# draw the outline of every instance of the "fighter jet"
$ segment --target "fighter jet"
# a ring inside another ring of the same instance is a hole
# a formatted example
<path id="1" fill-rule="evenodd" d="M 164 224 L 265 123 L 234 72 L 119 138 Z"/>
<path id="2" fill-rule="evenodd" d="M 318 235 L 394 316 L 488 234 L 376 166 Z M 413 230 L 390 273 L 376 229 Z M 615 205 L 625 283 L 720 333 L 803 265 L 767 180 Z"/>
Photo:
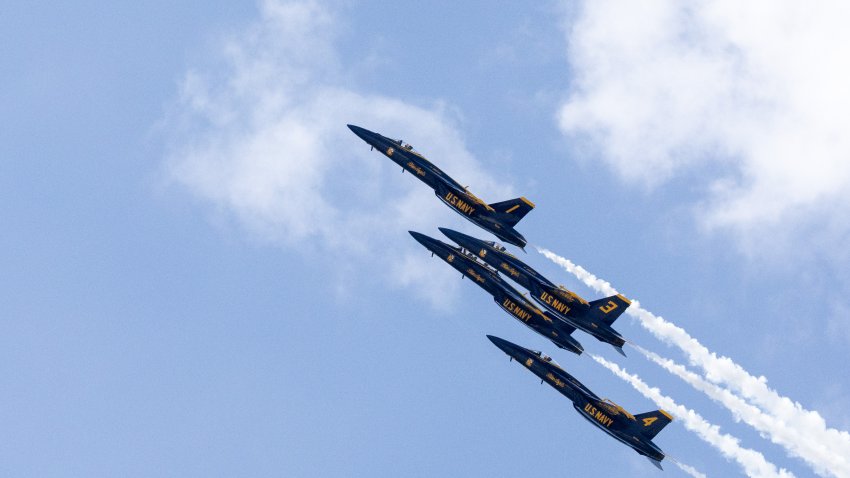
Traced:
<path id="1" fill-rule="evenodd" d="M 583 418 L 640 454 L 645 456 L 661 470 L 661 462 L 665 457 L 665 453 L 651 440 L 674 418 L 664 410 L 660 410 L 634 415 L 608 399 L 601 399 L 568 373 L 549 357 L 540 352 L 527 349 L 500 338 L 488 335 L 490 340 L 513 359 L 522 364 L 541 379 L 541 383 L 546 382 L 573 402 L 573 406 Z"/>
<path id="2" fill-rule="evenodd" d="M 438 256 L 475 283 L 493 296 L 495 302 L 510 315 L 539 334 L 550 340 L 558 347 L 580 355 L 583 351 L 582 345 L 570 335 L 576 329 L 560 319 L 540 310 L 503 280 L 497 273 L 485 264 L 478 262 L 472 254 L 464 253 L 460 249 L 420 233 L 409 231 L 414 238 L 434 255 Z"/>
<path id="3" fill-rule="evenodd" d="M 357 126 L 349 124 L 349 129 L 371 146 L 402 167 L 402 172 L 409 171 L 416 177 L 433 189 L 441 201 L 465 218 L 491 233 L 503 241 L 521 248 L 525 247 L 528 241 L 513 227 L 536 206 L 524 197 L 496 203 L 487 204 L 434 165 L 409 145 L 400 140 L 395 140 Z"/>
<path id="4" fill-rule="evenodd" d="M 630 304 L 629 300 L 620 294 L 589 302 L 562 286 L 557 286 L 520 260 L 495 243 L 481 240 L 447 228 L 439 228 L 441 232 L 458 244 L 462 250 L 470 252 L 529 291 L 539 304 L 557 317 L 577 328 L 591 335 L 598 340 L 610 344 L 620 353 L 625 355 L 622 348 L 626 340 L 610 326 Z"/>

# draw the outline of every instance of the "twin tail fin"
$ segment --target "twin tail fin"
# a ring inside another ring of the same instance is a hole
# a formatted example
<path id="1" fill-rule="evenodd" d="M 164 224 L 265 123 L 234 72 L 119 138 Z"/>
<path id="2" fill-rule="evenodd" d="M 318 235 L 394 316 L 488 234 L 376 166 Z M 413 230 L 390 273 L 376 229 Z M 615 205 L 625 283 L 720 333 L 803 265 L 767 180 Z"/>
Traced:
<path id="1" fill-rule="evenodd" d="M 592 318 L 594 318 L 610 326 L 626 309 L 630 305 L 631 301 L 625 297 L 619 294 L 617 295 L 589 302 L 589 308 L 587 314 Z"/>
<path id="2" fill-rule="evenodd" d="M 672 421 L 673 417 L 667 412 L 663 410 L 657 410 L 649 412 L 635 415 L 636 422 L 635 425 L 640 433 L 648 439 L 652 439 L 668 424 Z"/>
<path id="3" fill-rule="evenodd" d="M 524 197 L 520 197 L 515 199 L 489 204 L 491 208 L 505 216 L 504 220 L 510 227 L 514 227 L 519 221 L 535 207 L 533 203 Z"/>

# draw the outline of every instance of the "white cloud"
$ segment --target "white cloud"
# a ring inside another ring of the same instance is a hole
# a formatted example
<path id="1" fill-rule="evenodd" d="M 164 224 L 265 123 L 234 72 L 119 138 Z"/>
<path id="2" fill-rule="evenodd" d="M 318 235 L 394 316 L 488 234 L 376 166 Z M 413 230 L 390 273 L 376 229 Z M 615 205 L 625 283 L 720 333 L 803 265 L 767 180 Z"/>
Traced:
<path id="1" fill-rule="evenodd" d="M 424 108 L 399 99 L 362 92 L 354 88 L 359 65 L 346 65 L 337 55 L 335 44 L 341 26 L 335 14 L 318 1 L 267 1 L 261 3 L 259 21 L 223 42 L 219 66 L 204 71 L 190 70 L 182 83 L 180 100 L 165 123 L 173 131 L 173 143 L 166 162 L 169 178 L 212 205 L 226 217 L 232 217 L 262 241 L 289 246 L 309 244 L 324 253 L 343 253 L 369 259 L 385 258 L 378 267 L 386 266 L 390 259 L 421 248 L 405 232 L 411 228 L 434 234 L 438 219 L 452 216 L 425 185 L 411 178 L 349 131 L 345 124 L 352 123 L 414 143 L 448 173 L 493 202 L 511 197 L 511 190 L 483 172 L 479 161 L 467 150 L 450 109 L 438 101 Z M 434 272 L 448 267 L 434 262 L 425 267 L 433 273 L 418 280 L 433 280 Z"/>
<path id="2" fill-rule="evenodd" d="M 627 181 L 652 187 L 668 181 L 688 181 L 705 192 L 704 202 L 697 207 L 703 225 L 732 229 L 751 244 L 794 229 L 788 225 L 818 217 L 834 232 L 836 220 L 840 234 L 850 229 L 847 212 L 850 201 L 850 77 L 850 3 L 832 0 L 815 4 L 795 0 L 742 2 L 731 0 L 706 0 L 697 2 L 604 0 L 583 2 L 568 21 L 568 56 L 574 75 L 570 96 L 559 112 L 560 128 L 586 151 L 608 163 Z"/>

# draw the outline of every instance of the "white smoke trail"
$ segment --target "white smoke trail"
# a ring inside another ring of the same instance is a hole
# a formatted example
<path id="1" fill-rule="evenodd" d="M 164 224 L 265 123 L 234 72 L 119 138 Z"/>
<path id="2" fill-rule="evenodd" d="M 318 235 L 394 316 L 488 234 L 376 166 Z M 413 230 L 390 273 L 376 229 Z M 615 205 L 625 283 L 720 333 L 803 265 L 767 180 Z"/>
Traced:
<path id="1" fill-rule="evenodd" d="M 807 447 L 807 442 L 822 449 L 824 458 L 814 470 L 832 473 L 836 476 L 850 477 L 850 433 L 827 427 L 824 419 L 815 411 L 806 410 L 798 403 L 768 387 L 766 378 L 753 376 L 728 357 L 716 355 L 692 337 L 683 329 L 641 308 L 638 301 L 633 301 L 626 313 L 638 319 L 642 326 L 662 341 L 676 346 L 686 354 L 691 365 L 699 366 L 705 373 L 706 378 L 712 382 L 725 385 L 759 407 L 774 420 L 793 430 L 795 434 L 791 438 L 798 450 Z M 605 295 L 613 295 L 618 293 L 608 282 L 598 278 L 580 266 L 543 248 L 537 247 L 538 251 L 550 260 L 562 267 L 589 287 Z"/>
<path id="2" fill-rule="evenodd" d="M 695 478 L 707 478 L 707 476 L 697 470 L 693 467 L 677 461 L 671 458 L 671 461 L 684 472 L 689 475 Z"/>
<path id="3" fill-rule="evenodd" d="M 799 439 L 799 433 L 793 427 L 786 423 L 778 420 L 726 389 L 707 381 L 701 376 L 689 370 L 684 366 L 638 346 L 634 346 L 640 353 L 666 370 L 677 376 L 696 389 L 705 393 L 708 397 L 724 406 L 731 411 L 736 421 L 742 421 L 757 430 L 761 436 L 783 447 L 793 456 L 801 458 L 820 475 L 824 476 L 833 473 L 839 476 L 847 476 L 844 471 L 830 470 L 822 465 L 830 461 L 830 451 L 824 448 L 817 442 Z"/>
<path id="4" fill-rule="evenodd" d="M 589 354 L 594 360 L 610 370 L 616 375 L 631 384 L 635 389 L 660 407 L 670 412 L 682 421 L 685 427 L 715 448 L 724 456 L 737 462 L 749 477 L 794 477 L 792 473 L 782 468 L 778 469 L 760 453 L 754 450 L 742 447 L 738 439 L 730 435 L 720 432 L 719 427 L 708 422 L 696 412 L 676 403 L 673 399 L 662 394 L 658 388 L 650 387 L 637 376 L 628 373 L 617 365 L 593 354 Z"/>

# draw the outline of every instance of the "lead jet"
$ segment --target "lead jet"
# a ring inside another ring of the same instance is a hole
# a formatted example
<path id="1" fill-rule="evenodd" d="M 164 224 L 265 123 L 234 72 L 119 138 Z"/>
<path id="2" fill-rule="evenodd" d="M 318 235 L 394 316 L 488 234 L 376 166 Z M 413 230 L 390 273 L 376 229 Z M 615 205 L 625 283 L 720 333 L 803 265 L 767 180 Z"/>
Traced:
<path id="1" fill-rule="evenodd" d="M 576 329 L 560 319 L 540 310 L 503 280 L 494 270 L 476 260 L 474 255 L 462 252 L 459 248 L 442 242 L 420 233 L 410 231 L 411 235 L 434 255 L 438 256 L 476 284 L 493 296 L 495 302 L 510 315 L 536 332 L 550 340 L 558 347 L 580 355 L 583 351 L 582 345 L 570 335 Z"/>
<path id="2" fill-rule="evenodd" d="M 434 165 L 409 145 L 400 140 L 395 140 L 357 126 L 348 124 L 349 129 L 371 146 L 402 167 L 402 173 L 406 170 L 433 189 L 441 201 L 465 218 L 491 233 L 504 242 L 523 248 L 527 243 L 526 239 L 513 227 L 536 206 L 524 197 L 496 203 L 487 204 Z"/>
<path id="3" fill-rule="evenodd" d="M 488 335 L 489 339 L 512 359 L 522 364 L 541 379 L 573 402 L 573 406 L 581 416 L 606 433 L 634 450 L 639 454 L 646 456 L 654 465 L 661 469 L 661 462 L 665 457 L 665 453 L 651 440 L 674 418 L 664 410 L 660 410 L 634 415 L 608 399 L 601 399 L 568 373 L 549 357 L 540 352 L 527 349 L 500 338 Z"/>
<path id="4" fill-rule="evenodd" d="M 441 232 L 465 250 L 470 252 L 529 291 L 537 302 L 543 307 L 572 326 L 589 334 L 598 340 L 612 345 L 617 351 L 625 356 L 622 348 L 626 340 L 611 326 L 630 304 L 629 300 L 620 294 L 589 302 L 562 286 L 557 286 L 520 260 L 493 242 L 484 241 L 447 228 L 439 228 Z"/>

